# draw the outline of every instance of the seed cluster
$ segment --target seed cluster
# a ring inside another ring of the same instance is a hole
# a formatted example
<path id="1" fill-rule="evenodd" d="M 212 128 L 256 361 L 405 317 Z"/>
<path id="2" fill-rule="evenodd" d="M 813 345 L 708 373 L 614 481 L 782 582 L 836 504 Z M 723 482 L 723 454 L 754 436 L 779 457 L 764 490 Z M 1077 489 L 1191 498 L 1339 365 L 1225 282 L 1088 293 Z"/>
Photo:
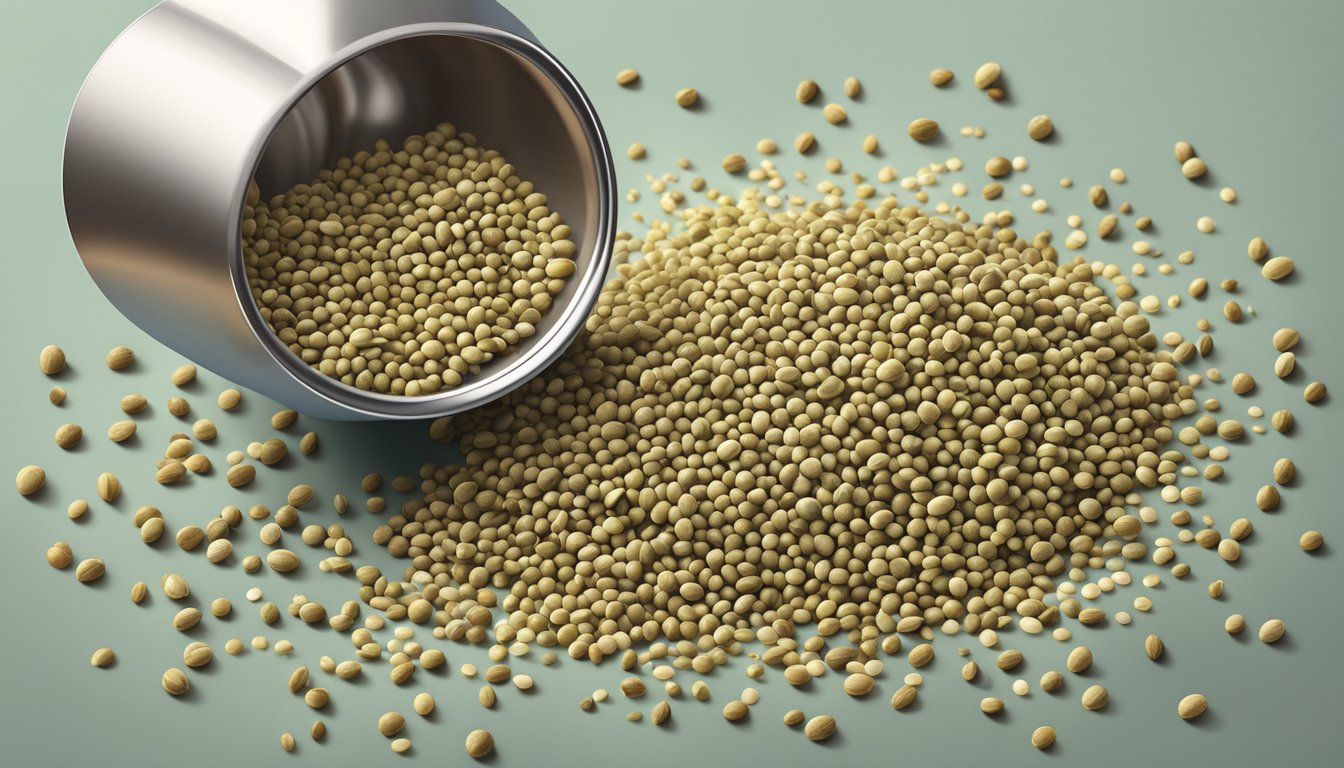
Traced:
<path id="1" fill-rule="evenodd" d="M 575 249 L 569 226 L 499 152 L 479 147 L 474 136 L 443 122 L 427 134 L 408 137 L 398 151 L 385 142 L 340 161 L 316 180 L 264 201 L 255 183 L 250 189 L 242 225 L 243 258 L 250 288 L 263 319 L 296 356 L 323 374 L 363 390 L 414 397 L 453 389 L 488 362 L 529 338 L 575 268 Z"/>
<path id="2" fill-rule="evenodd" d="M 583 336 L 560 363 L 498 405 L 456 419 L 467 463 L 424 472 L 425 502 L 390 520 L 380 537 L 393 553 L 413 558 L 408 581 L 445 580 L 510 588 L 502 606 L 522 625 L 551 634 L 574 655 L 600 656 L 633 641 L 693 639 L 782 619 L 799 624 L 835 619 L 844 630 L 895 631 L 952 622 L 971 632 L 998 628 L 1018 616 L 1055 620 L 1058 611 L 1042 602 L 1064 571 L 1101 557 L 1135 490 L 1156 484 L 1171 421 L 1197 406 L 1134 303 L 1113 304 L 1080 258 L 1061 263 L 1052 247 L 1003 230 L 924 216 L 889 199 L 874 208 L 825 206 L 772 214 L 747 200 L 685 211 L 684 230 L 621 244 L 642 251 L 605 290 Z"/>

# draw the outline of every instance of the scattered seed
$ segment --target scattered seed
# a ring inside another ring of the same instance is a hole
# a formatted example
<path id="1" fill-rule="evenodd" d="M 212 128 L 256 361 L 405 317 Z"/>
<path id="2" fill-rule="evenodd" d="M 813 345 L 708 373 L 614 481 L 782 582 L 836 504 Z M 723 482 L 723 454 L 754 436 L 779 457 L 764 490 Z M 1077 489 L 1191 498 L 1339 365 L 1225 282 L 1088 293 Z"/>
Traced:
<path id="1" fill-rule="evenodd" d="M 631 68 L 627 68 L 618 71 L 616 77 L 616 81 L 619 85 L 627 87 L 635 84 L 640 78 L 640 73 L 635 69 Z"/>
<path id="2" fill-rule="evenodd" d="M 929 118 L 918 118 L 910 123 L 907 130 L 910 137 L 916 141 L 927 142 L 936 138 L 939 132 L 939 126 L 937 122 Z"/>
<path id="3" fill-rule="evenodd" d="M 135 359 L 134 352 L 129 347 L 123 346 L 116 346 L 109 351 L 106 358 L 106 363 L 109 368 L 115 371 L 120 371 L 125 369 L 132 365 Z"/>
<path id="4" fill-rule="evenodd" d="M 190 688 L 190 683 L 184 671 L 178 668 L 170 668 L 163 673 L 161 681 L 163 689 L 172 696 L 181 696 L 187 693 Z"/>
<path id="5" fill-rule="evenodd" d="M 471 757 L 478 759 L 484 758 L 494 750 L 494 738 L 490 732 L 482 729 L 478 729 L 470 732 L 467 736 L 465 742 L 466 753 Z"/>
<path id="6" fill-rule="evenodd" d="M 114 664 L 116 660 L 115 652 L 111 648 L 101 647 L 92 654 L 91 661 L 92 666 L 99 668 L 107 668 Z"/>
<path id="7" fill-rule="evenodd" d="M 1177 710 L 1178 714 L 1182 719 L 1189 720 L 1197 718 L 1207 710 L 1208 702 L 1205 696 L 1201 694 L 1189 694 L 1179 701 Z"/>
<path id="8" fill-rule="evenodd" d="M 1285 626 L 1283 621 L 1278 619 L 1271 619 L 1262 624 L 1259 630 L 1259 639 L 1266 644 L 1271 644 L 1276 642 L 1282 638 L 1285 633 Z"/>

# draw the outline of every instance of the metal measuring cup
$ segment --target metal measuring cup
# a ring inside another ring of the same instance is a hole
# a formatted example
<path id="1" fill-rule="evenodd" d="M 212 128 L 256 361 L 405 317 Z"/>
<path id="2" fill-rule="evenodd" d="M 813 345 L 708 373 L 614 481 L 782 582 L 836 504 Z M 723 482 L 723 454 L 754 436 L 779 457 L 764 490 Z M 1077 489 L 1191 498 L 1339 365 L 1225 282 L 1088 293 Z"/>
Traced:
<path id="1" fill-rule="evenodd" d="M 597 115 L 578 83 L 514 16 L 491 0 L 167 0 L 140 17 L 111 44 L 89 74 L 71 112 L 64 157 L 64 197 L 69 228 L 80 256 L 103 293 L 132 322 L 167 346 L 228 378 L 313 416 L 336 419 L 411 419 L 451 414 L 489 402 L 532 378 L 557 358 L 581 330 L 606 278 L 614 235 L 614 174 L 610 152 Z M 573 230 L 577 269 L 533 335 L 452 390 L 419 397 L 384 395 L 347 386 L 309 367 L 280 342 L 261 317 L 246 281 L 241 256 L 240 223 L 247 185 L 255 176 L 265 197 L 279 193 L 382 137 L 394 142 L 442 122 L 450 121 L 502 152 L 543 192 Z"/>

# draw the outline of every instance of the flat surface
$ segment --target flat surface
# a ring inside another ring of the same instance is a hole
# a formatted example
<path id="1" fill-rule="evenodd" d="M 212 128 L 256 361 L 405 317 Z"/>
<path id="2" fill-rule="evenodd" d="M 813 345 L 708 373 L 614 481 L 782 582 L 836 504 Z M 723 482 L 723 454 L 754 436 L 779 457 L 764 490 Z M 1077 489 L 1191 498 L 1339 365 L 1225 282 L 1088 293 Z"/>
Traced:
<path id="1" fill-rule="evenodd" d="M 1160 313 L 1154 326 L 1194 337 L 1196 317 L 1209 317 L 1218 329 L 1215 366 L 1254 373 L 1261 387 L 1245 401 L 1218 384 L 1202 390 L 1241 417 L 1249 404 L 1295 410 L 1300 427 L 1291 435 L 1247 436 L 1200 507 L 1223 527 L 1244 514 L 1257 525 L 1236 568 L 1195 547 L 1179 548 L 1194 576 L 1151 590 L 1130 586 L 1100 602 L 1112 611 L 1147 593 L 1157 607 L 1127 627 L 1075 631 L 1096 652 L 1095 670 L 1053 697 L 1034 690 L 1042 672 L 1061 668 L 1070 645 L 1014 632 L 1004 644 L 1025 650 L 1033 694 L 1018 700 L 986 651 L 970 638 L 942 638 L 916 708 L 895 714 L 886 702 L 909 667 L 896 657 L 868 701 L 849 700 L 832 676 L 805 692 L 792 691 L 774 670 L 756 684 L 765 695 L 744 726 L 724 723 L 718 709 L 748 683 L 740 664 L 711 676 L 714 704 L 674 701 L 672 729 L 625 723 L 623 700 L 586 715 L 576 702 L 597 686 L 616 689 L 621 671 L 570 662 L 542 672 L 536 654 L 515 664 L 539 680 L 531 696 L 504 689 L 496 711 L 483 711 L 457 665 L 486 661 L 481 649 L 446 646 L 453 671 L 397 689 L 378 663 L 355 685 L 319 674 L 334 700 L 320 716 L 284 690 L 290 668 L 352 651 L 344 637 L 290 620 L 265 628 L 242 593 L 256 584 L 283 607 L 297 591 L 332 607 L 355 595 L 352 580 L 318 573 L 315 553 L 288 536 L 307 564 L 293 579 L 214 566 L 169 544 L 141 545 L 129 518 L 139 504 L 157 504 L 174 527 L 208 521 L 224 504 L 280 503 L 291 484 L 311 481 L 324 501 L 344 491 L 357 505 L 344 520 L 362 562 L 401 567 L 368 540 L 380 517 L 364 512 L 357 478 L 375 468 L 391 476 L 449 456 L 416 425 L 299 424 L 322 434 L 321 451 L 265 471 L 245 493 L 229 489 L 218 473 L 167 490 L 153 483 L 153 462 L 169 434 L 185 427 L 165 410 L 177 357 L 126 323 L 104 300 L 77 260 L 65 231 L 58 183 L 64 121 L 83 75 L 115 34 L 150 4 L 142 1 L 7 3 L 0 63 L 6 183 L 0 186 L 6 245 L 6 403 L 0 464 L 9 477 L 30 462 L 48 468 L 48 489 L 32 501 L 6 490 L 0 546 L 0 741 L 6 766 L 365 764 L 397 760 L 375 728 L 377 714 L 393 708 L 408 714 L 414 762 L 461 766 L 465 733 L 484 726 L 498 737 L 497 765 L 811 765 L 823 760 L 952 765 L 1319 765 L 1341 750 L 1340 558 L 1334 548 L 1308 557 L 1295 542 L 1310 527 L 1344 543 L 1333 473 L 1342 421 L 1338 403 L 1307 407 L 1299 394 L 1308 378 L 1344 387 L 1336 314 L 1344 271 L 1337 247 L 1341 52 L 1336 39 L 1344 6 L 1328 2 L 1261 3 L 941 3 L 514 2 L 509 4 L 590 89 L 617 152 L 622 187 L 646 190 L 638 206 L 622 205 L 621 226 L 637 231 L 632 209 L 661 214 L 643 179 L 691 157 L 711 182 L 732 191 L 717 162 L 769 135 L 787 147 L 801 130 L 816 130 L 823 149 L 807 160 L 786 151 L 778 164 L 822 178 L 821 159 L 834 155 L 871 177 L 888 162 L 906 176 L 925 163 L 960 156 L 968 169 L 931 190 L 934 201 L 951 198 L 950 181 L 963 178 L 973 191 L 963 202 L 977 219 L 989 208 L 977 195 L 988 156 L 1027 154 L 1032 170 L 1012 177 L 1004 201 L 1024 231 L 1054 227 L 1076 211 L 1096 230 L 1085 188 L 1099 182 L 1157 222 L 1146 238 L 1168 255 L 1193 248 L 1198 260 L 1168 277 L 1137 278 L 1141 292 L 1167 297 L 1198 276 L 1238 279 L 1259 315 L 1231 328 L 1218 316 L 1223 294 Z M 218 468 L 228 451 L 269 436 L 272 404 L 252 395 L 238 415 L 220 414 L 213 400 L 226 381 L 206 371 L 186 393 L 196 416 L 216 418 L 221 434 L 208 451 Z M 128 600 L 131 584 L 169 571 L 186 574 L 202 604 L 222 594 L 235 602 L 232 620 L 208 620 L 188 639 L 169 626 L 176 608 L 158 592 L 141 608 Z M 191 638 L 211 642 L 217 655 L 184 702 L 164 695 L 158 679 Z M 44 564 L 43 551 L 57 539 L 108 563 L 108 576 L 91 588 Z M 1267 284 L 1244 253 L 1255 234 L 1298 261 L 1299 277 L 1289 286 Z M 1280 455 L 1292 456 L 1301 470 L 1278 513 L 1260 514 L 1250 501 Z M 142 392 L 154 403 L 134 443 L 117 447 L 102 435 L 128 392 Z M 1283 324 L 1302 329 L 1301 373 L 1288 383 L 1273 379 L 1270 335 Z M 838 717 L 841 734 L 822 749 L 779 723 L 793 706 Z M 850 108 L 851 124 L 836 129 L 791 97 L 804 76 Z M 1253 625 L 1281 616 L 1290 634 L 1275 647 L 1224 634 L 1221 622 L 1236 611 Z M 1175 140 L 1190 139 L 1212 166 L 1212 184 L 1194 185 L 1180 177 L 1171 153 Z M 993 104 L 970 85 L 974 68 L 990 58 L 1004 65 L 1013 100 Z M 295 643 L 294 658 L 251 652 L 235 659 L 222 654 L 224 639 L 260 634 Z M 56 383 L 37 372 L 37 352 L 46 342 L 63 345 L 73 365 Z M 904 136 L 906 122 L 927 114 L 944 124 L 944 141 L 919 147 Z M 1025 138 L 1026 118 L 1041 111 L 1054 116 L 1059 140 L 1040 146 Z M 1176 718 L 1176 701 L 1193 690 L 1207 694 L 1212 708 L 1196 725 Z M 1133 264 L 1127 245 L 1137 234 L 1127 219 L 1121 241 L 1087 247 L 1089 256 Z M 126 493 L 116 506 L 96 501 L 94 478 L 105 469 L 121 475 Z M 108 347 L 133 345 L 140 361 L 132 371 L 112 374 L 101 362 Z M 1103 713 L 1084 712 L 1077 700 L 1092 679 L 1109 686 L 1112 703 Z M 85 444 L 67 455 L 50 438 L 67 420 L 85 426 Z M 992 673 L 973 686 L 959 680 L 961 644 Z M 430 724 L 411 713 L 410 698 L 421 689 L 433 691 L 441 708 Z M 1060 732 L 1056 748 L 1044 755 L 1028 746 L 1031 729 L 1048 722 Z M 1148 631 L 1164 636 L 1169 655 L 1162 665 L 1146 661 L 1140 647 Z M 1032 182 L 1056 213 L 1035 215 L 1015 188 Z M 234 538 L 239 555 L 265 551 L 250 520 Z M 701 89 L 702 109 L 683 112 L 671 97 L 687 84 Z M 1007 714 L 991 721 L 976 710 L 985 694 L 1005 698 Z M 89 667 L 90 652 L 106 644 L 121 658 L 109 671 Z M 956 70 L 955 85 L 940 92 L 926 81 L 934 65 Z M 86 522 L 66 520 L 65 506 L 77 497 L 95 500 Z M 644 73 L 638 90 L 618 89 L 613 74 L 630 65 Z M 839 85 L 848 74 L 863 78 L 864 97 L 850 105 Z M 330 725 L 325 746 L 305 736 L 318 715 Z M 631 163 L 622 150 L 636 140 L 650 147 L 647 161 Z M 863 157 L 860 140 L 876 132 L 885 156 Z M 61 409 L 45 400 L 53 382 L 71 393 Z M 1241 193 L 1236 206 L 1219 202 L 1215 190 L 1226 183 Z M 1163 520 L 1154 535 L 1174 535 L 1169 506 L 1157 502 Z M 278 748 L 286 729 L 301 737 L 292 758 Z M 1225 599 L 1206 598 L 1204 584 L 1226 578 Z M 1200 214 L 1217 219 L 1216 234 L 1195 232 Z M 984 126 L 984 140 L 957 136 L 961 125 Z M 335 521 L 327 502 L 303 520 Z M 1105 182 L 1115 165 L 1128 171 L 1127 185 Z"/>

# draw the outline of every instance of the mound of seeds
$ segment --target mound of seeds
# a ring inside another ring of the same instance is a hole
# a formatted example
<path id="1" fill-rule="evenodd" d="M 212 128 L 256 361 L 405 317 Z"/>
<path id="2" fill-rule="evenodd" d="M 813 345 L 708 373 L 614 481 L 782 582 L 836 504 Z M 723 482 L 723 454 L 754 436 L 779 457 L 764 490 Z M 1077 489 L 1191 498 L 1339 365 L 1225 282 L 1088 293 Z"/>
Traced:
<path id="1" fill-rule="evenodd" d="M 1044 237 L 1029 243 L 1014 231 L 926 216 L 889 198 L 872 208 L 830 201 L 772 214 L 748 197 L 685 210 L 683 227 L 623 241 L 620 249 L 640 254 L 607 286 L 584 333 L 560 362 L 498 405 L 459 416 L 451 425 L 462 436 L 465 465 L 424 470 L 425 499 L 382 527 L 375 539 L 412 561 L 406 581 L 500 586 L 514 627 L 552 635 L 574 655 L 599 658 L 632 641 L 733 638 L 732 630 L 775 622 L 835 622 L 844 630 L 906 631 L 953 622 L 970 631 L 1001 627 L 1015 614 L 1050 621 L 1059 611 L 1043 602 L 1060 574 L 1118 552 L 1117 527 L 1137 488 L 1158 483 L 1171 420 L 1194 410 L 1195 402 L 1134 302 L 1112 303 L 1081 258 L 1062 262 Z M 435 598 L 449 624 L 457 623 L 445 589 Z"/>
<path id="2" fill-rule="evenodd" d="M 396 152 L 386 142 L 342 160 L 311 184 L 300 184 L 266 201 L 255 184 L 250 188 L 242 225 L 243 257 L 250 288 L 262 316 L 280 340 L 308 365 L 352 387 L 395 395 L 420 396 L 451 389 L 496 356 L 504 354 L 530 336 L 575 268 L 570 229 L 547 201 L 499 152 L 479 147 L 474 136 L 444 122 L 426 134 L 408 137 Z"/>

